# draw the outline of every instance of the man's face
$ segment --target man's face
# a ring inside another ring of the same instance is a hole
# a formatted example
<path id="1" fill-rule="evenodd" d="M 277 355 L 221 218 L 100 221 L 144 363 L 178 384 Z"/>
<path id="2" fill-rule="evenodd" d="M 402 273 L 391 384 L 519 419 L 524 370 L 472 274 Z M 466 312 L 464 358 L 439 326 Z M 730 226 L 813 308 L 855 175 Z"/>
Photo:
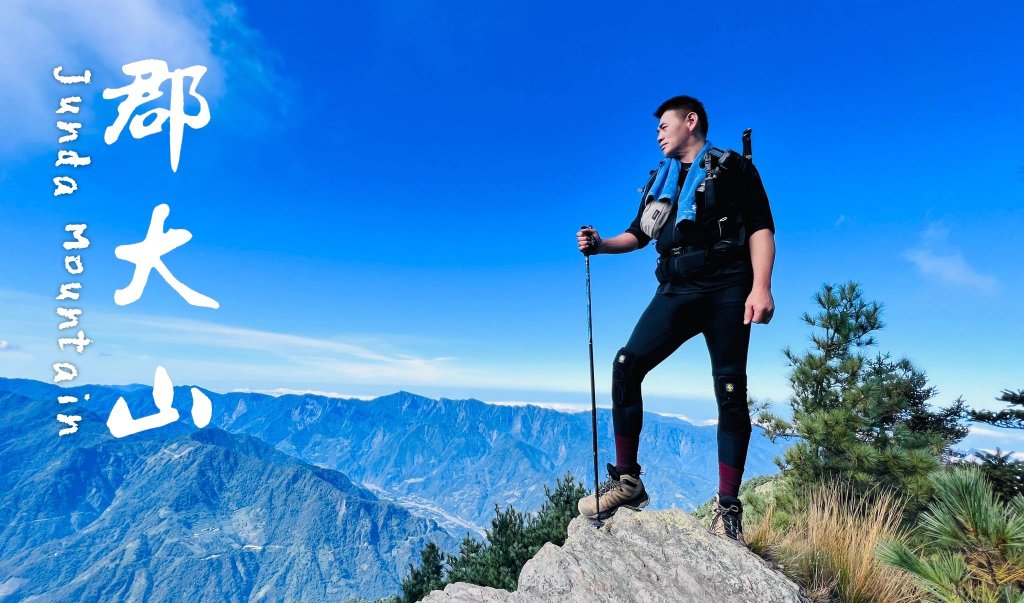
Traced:
<path id="1" fill-rule="evenodd" d="M 696 115 L 691 112 L 684 116 L 682 111 L 670 110 L 663 113 L 658 126 L 658 143 L 666 157 L 679 157 L 692 142 L 694 135 L 691 127 L 696 127 Z"/>

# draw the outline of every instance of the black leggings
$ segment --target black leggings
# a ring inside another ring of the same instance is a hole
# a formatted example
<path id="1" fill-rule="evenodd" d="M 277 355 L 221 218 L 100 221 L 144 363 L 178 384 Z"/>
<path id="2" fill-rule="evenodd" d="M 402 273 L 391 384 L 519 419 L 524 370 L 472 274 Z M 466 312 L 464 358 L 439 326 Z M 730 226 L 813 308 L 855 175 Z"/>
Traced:
<path id="1" fill-rule="evenodd" d="M 708 293 L 668 295 L 657 293 L 638 321 L 625 347 L 619 350 L 614 361 L 612 393 L 615 435 L 638 440 L 642 427 L 643 404 L 640 385 L 647 373 L 669 356 L 685 342 L 699 333 L 703 333 L 710 355 L 719 412 L 718 436 L 719 462 L 742 472 L 745 462 L 751 427 L 747 404 L 746 367 L 750 325 L 743 325 L 745 301 L 751 289 L 750 282 Z"/>

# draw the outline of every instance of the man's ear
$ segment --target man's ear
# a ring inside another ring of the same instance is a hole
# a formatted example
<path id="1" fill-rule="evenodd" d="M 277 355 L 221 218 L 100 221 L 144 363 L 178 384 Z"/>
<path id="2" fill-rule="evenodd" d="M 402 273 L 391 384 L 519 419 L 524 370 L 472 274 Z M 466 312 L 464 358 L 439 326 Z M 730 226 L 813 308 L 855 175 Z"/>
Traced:
<path id="1" fill-rule="evenodd" d="M 686 121 L 688 129 L 692 132 L 696 131 L 699 119 L 696 112 L 689 112 L 686 117 Z"/>

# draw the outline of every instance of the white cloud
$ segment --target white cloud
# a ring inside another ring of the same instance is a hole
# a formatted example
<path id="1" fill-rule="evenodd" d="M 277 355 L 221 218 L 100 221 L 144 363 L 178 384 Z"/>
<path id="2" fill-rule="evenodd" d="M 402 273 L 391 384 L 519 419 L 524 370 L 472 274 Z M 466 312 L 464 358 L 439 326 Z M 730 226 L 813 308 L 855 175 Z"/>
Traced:
<path id="1" fill-rule="evenodd" d="M 228 374 L 232 380 L 230 387 L 273 387 L 278 384 L 299 390 L 314 389 L 329 391 L 337 386 L 376 385 L 391 387 L 421 388 L 426 386 L 500 388 L 523 388 L 525 378 L 536 389 L 552 382 L 563 388 L 548 391 L 576 391 L 560 374 L 511 370 L 507 367 L 475 363 L 473 359 L 450 356 L 431 356 L 396 347 L 395 341 L 401 336 L 352 337 L 340 335 L 334 338 L 307 336 L 225 325 L 198 320 L 148 316 L 121 317 L 94 311 L 91 322 L 106 331 L 130 334 L 130 341 L 104 337 L 105 345 L 119 344 L 126 349 L 147 349 L 160 358 L 178 358 L 178 365 L 188 368 L 189 380 L 205 384 L 206 375 L 218 374 L 217 383 L 224 384 Z M 438 342 L 422 343 L 418 346 L 436 347 Z"/>
<path id="2" fill-rule="evenodd" d="M 549 402 L 517 401 L 484 401 L 488 404 L 502 406 L 534 406 L 553 410 L 565 413 L 575 413 L 586 412 L 591 410 L 589 405 L 569 403 Z"/>
<path id="3" fill-rule="evenodd" d="M 666 417 L 675 418 L 694 425 L 701 426 L 713 426 L 718 424 L 718 420 L 716 419 L 696 420 L 682 414 L 660 413 L 653 413 Z"/>
<path id="4" fill-rule="evenodd" d="M 918 247 L 905 251 L 905 257 L 917 266 L 924 275 L 935 278 L 948 285 L 967 288 L 979 292 L 990 294 L 998 291 L 998 282 L 994 277 L 980 273 L 971 266 L 960 252 L 952 248 L 948 241 L 948 230 L 940 223 L 932 223 L 921 233 L 921 242 Z"/>
<path id="5" fill-rule="evenodd" d="M 164 344 L 180 343 L 196 349 L 232 351 L 232 354 L 223 354 L 224 358 L 240 357 L 239 351 L 267 354 L 257 366 L 262 366 L 268 356 L 281 359 L 277 364 L 283 372 L 297 370 L 298 374 L 319 375 L 320 379 L 333 382 L 386 383 L 432 383 L 441 381 L 453 359 L 449 357 L 423 358 L 404 353 L 377 350 L 343 341 L 229 326 L 204 321 L 170 318 L 131 317 L 119 319 L 122 325 L 130 324 L 138 327 L 139 337 Z"/>
<path id="6" fill-rule="evenodd" d="M 21 364 L 27 361 L 32 361 L 34 357 L 26 352 L 20 345 L 13 344 L 8 339 L 0 340 L 0 353 L 3 353 L 3 357 L 4 363 L 13 362 L 16 364 Z M 0 365 L 0 374 L 4 374 L 4 369 L 12 368 L 8 366 Z"/>
<path id="7" fill-rule="evenodd" d="M 368 395 L 345 394 L 341 393 L 322 391 L 284 388 L 260 389 L 237 388 L 230 391 L 234 393 L 261 393 L 277 397 L 285 395 L 313 395 L 331 398 L 344 399 L 372 400 L 380 396 Z"/>
<path id="8" fill-rule="evenodd" d="M 587 413 L 591 412 L 590 404 L 561 402 L 544 402 L 509 400 L 495 401 L 483 401 L 489 405 L 504 406 L 533 406 L 553 410 L 564 413 L 571 414 Z M 697 420 L 682 414 L 647 411 L 660 416 L 678 419 L 697 426 L 713 426 L 719 424 L 716 419 Z M 598 404 L 598 409 L 610 411 L 611 407 Z"/>
<path id="9" fill-rule="evenodd" d="M 1024 442 L 1024 432 L 1020 432 L 1012 430 L 999 430 L 985 427 L 973 426 L 973 425 L 968 428 L 971 435 L 987 437 L 991 437 Z"/>
<path id="10" fill-rule="evenodd" d="M 225 392 L 237 388 L 271 390 L 282 387 L 297 391 L 372 393 L 402 388 L 417 392 L 429 386 L 442 395 L 454 387 L 488 390 L 539 390 L 549 383 L 555 386 L 546 391 L 575 392 L 587 387 L 585 377 L 567 381 L 564 367 L 511 367 L 506 362 L 495 365 L 474 358 L 434 355 L 429 351 L 449 347 L 445 342 L 399 334 L 357 334 L 307 335 L 220 324 L 216 322 L 104 309 L 87 310 L 82 320 L 88 336 L 95 341 L 78 363 L 82 380 L 99 383 L 146 382 L 157 364 L 165 366 L 176 384 L 194 384 Z M 55 325 L 53 315 L 38 308 L 53 307 L 53 297 L 0 289 L 0 333 L 30 355 L 7 349 L 0 354 L 0 373 L 42 380 L 53 377 L 46 360 L 57 345 L 50 333 Z"/>
<path id="11" fill-rule="evenodd" d="M 213 106 L 227 94 L 230 79 L 232 96 L 260 98 L 260 107 L 282 107 L 282 79 L 275 68 L 273 56 L 263 49 L 258 33 L 245 25 L 237 6 L 229 2 L 210 0 L 209 6 L 201 0 L 92 0 L 85 2 L 58 0 L 10 0 L 0 3 L 0 77 L 5 84 L 0 88 L 0 131 L 0 156 L 22 149 L 56 145 L 55 110 L 61 95 L 79 94 L 87 105 L 79 117 L 89 127 L 88 118 L 81 116 L 87 111 L 90 98 L 98 98 L 103 87 L 124 85 L 128 81 L 120 66 L 133 61 L 150 58 L 164 59 L 173 68 L 202 64 L 209 69 L 201 84 L 201 92 Z M 88 68 L 93 73 L 92 85 L 61 86 L 53 80 L 52 69 L 63 64 L 65 74 L 78 74 Z M 233 104 L 232 111 L 220 114 L 232 119 L 245 102 Z M 254 111 L 240 111 L 251 118 Z"/>

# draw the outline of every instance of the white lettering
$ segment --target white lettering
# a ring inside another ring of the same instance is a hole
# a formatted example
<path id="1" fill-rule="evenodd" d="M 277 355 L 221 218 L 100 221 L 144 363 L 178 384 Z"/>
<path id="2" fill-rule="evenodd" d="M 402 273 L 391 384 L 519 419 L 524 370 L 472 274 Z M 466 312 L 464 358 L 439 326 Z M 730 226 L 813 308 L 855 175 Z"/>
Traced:
<path id="1" fill-rule="evenodd" d="M 54 166 L 70 165 L 77 168 L 82 166 L 91 164 L 91 157 L 80 157 L 76 151 L 60 150 L 58 153 L 58 159 Z"/>
<path id="2" fill-rule="evenodd" d="M 67 224 L 65 228 L 65 232 L 71 232 L 75 240 L 64 242 L 63 246 L 66 250 L 79 249 L 85 249 L 90 245 L 90 241 L 83 234 L 88 225 L 85 224 Z"/>
<path id="3" fill-rule="evenodd" d="M 84 331 L 79 330 L 76 338 L 58 338 L 58 345 L 62 351 L 67 344 L 73 344 L 79 354 L 83 353 L 85 347 L 92 343 L 92 339 L 85 338 Z"/>
<path id="4" fill-rule="evenodd" d="M 62 429 L 58 432 L 60 436 L 70 435 L 78 431 L 78 423 L 81 421 L 82 417 L 77 415 L 71 416 L 62 414 L 58 414 L 56 419 L 60 422 L 69 425 L 70 427 Z"/>
<path id="5" fill-rule="evenodd" d="M 82 76 L 66 76 L 62 75 L 63 66 L 58 66 L 54 68 L 53 73 L 54 78 L 59 82 L 63 84 L 70 84 L 83 83 L 87 84 L 91 83 L 91 71 L 87 69 Z"/>
<path id="6" fill-rule="evenodd" d="M 57 314 L 62 317 L 68 319 L 67 321 L 63 322 L 59 325 L 59 329 L 74 328 L 78 326 L 78 318 L 82 313 L 82 309 L 71 309 L 60 307 L 57 310 Z"/>
<path id="7" fill-rule="evenodd" d="M 61 176 L 53 178 L 53 182 L 56 187 L 54 193 L 55 197 L 62 195 L 71 194 L 77 190 L 77 183 L 73 178 L 65 176 Z"/>
<path id="8" fill-rule="evenodd" d="M 72 291 L 72 289 L 81 289 L 81 283 L 75 282 L 62 284 L 60 287 L 60 293 L 56 298 L 57 301 L 69 299 L 78 301 L 80 294 L 76 291 Z"/>
<path id="9" fill-rule="evenodd" d="M 60 114 L 69 113 L 78 114 L 81 108 L 71 103 L 76 103 L 80 104 L 82 102 L 82 98 L 78 96 L 68 96 L 70 97 L 65 97 L 60 100 L 60 106 L 55 113 Z"/>
<path id="10" fill-rule="evenodd" d="M 81 274 L 84 269 L 81 258 L 81 256 L 65 256 L 65 268 L 69 273 L 74 275 Z"/>
<path id="11" fill-rule="evenodd" d="M 57 363 L 52 365 L 55 372 L 54 383 L 58 383 L 64 381 L 70 381 L 77 377 L 77 369 L 73 364 L 64 362 L 66 363 Z"/>
<path id="12" fill-rule="evenodd" d="M 71 122 L 57 121 L 57 128 L 68 133 L 69 134 L 59 138 L 58 141 L 61 144 L 77 140 L 78 136 L 78 131 L 82 126 L 82 124 L 78 122 Z"/>

